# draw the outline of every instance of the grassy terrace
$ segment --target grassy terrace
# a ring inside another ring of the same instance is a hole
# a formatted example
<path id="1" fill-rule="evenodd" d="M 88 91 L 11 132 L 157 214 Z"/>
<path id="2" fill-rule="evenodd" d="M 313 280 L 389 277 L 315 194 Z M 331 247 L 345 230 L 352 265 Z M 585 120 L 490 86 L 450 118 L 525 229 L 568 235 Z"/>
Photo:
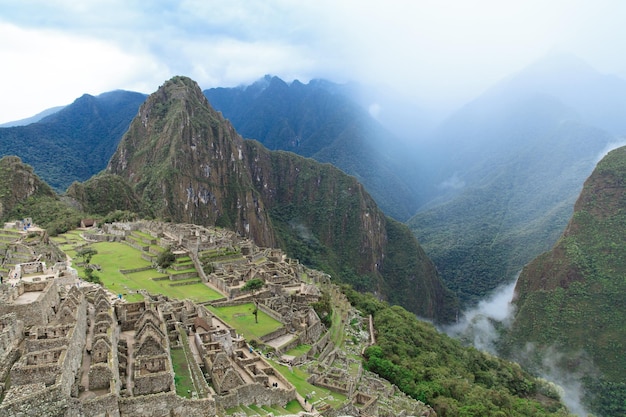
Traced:
<path id="1" fill-rule="evenodd" d="M 310 349 L 312 345 L 304 344 L 297 346 L 297 347 L 285 352 L 286 355 L 295 356 L 300 356 L 307 353 Z"/>
<path id="2" fill-rule="evenodd" d="M 99 265 L 101 270 L 95 272 L 105 287 L 115 293 L 123 295 L 125 299 L 132 302 L 144 299 L 137 291 L 142 289 L 154 294 L 161 294 L 180 299 L 188 298 L 196 302 L 204 302 L 219 299 L 222 295 L 195 279 L 174 281 L 166 280 L 155 280 L 154 278 L 165 278 L 169 275 L 160 273 L 153 269 L 127 274 L 121 274 L 120 269 L 128 270 L 150 266 L 150 262 L 143 259 L 140 251 L 122 243 L 112 242 L 99 242 L 90 244 L 98 253 L 92 257 L 91 263 Z M 73 231 L 54 238 L 62 250 L 72 258 L 76 258 L 76 247 L 86 244 L 78 231 Z M 196 271 L 192 268 L 184 271 L 167 271 L 173 274 Z M 84 276 L 84 268 L 74 265 L 79 272 L 79 275 Z M 173 285 L 171 284 L 192 283 L 188 285 Z M 79 258 L 74 262 L 81 262 Z"/>
<path id="3" fill-rule="evenodd" d="M 334 407 L 338 407 L 346 401 L 346 396 L 337 392 L 333 392 L 327 389 L 310 384 L 307 379 L 310 375 L 299 368 L 295 367 L 291 368 L 274 361 L 269 360 L 273 367 L 279 371 L 296 389 L 299 394 L 303 396 L 310 395 L 310 401 L 312 404 L 323 402 L 327 403 Z"/>
<path id="4" fill-rule="evenodd" d="M 182 348 L 170 349 L 170 353 L 172 360 L 172 364 L 175 375 L 175 386 L 177 395 L 187 398 L 191 398 L 191 393 L 194 389 L 194 387 L 191 376 L 185 353 Z"/>
<path id="5" fill-rule="evenodd" d="M 252 313 L 255 307 L 253 303 L 248 303 L 240 305 L 225 307 L 219 307 L 207 306 L 208 309 L 230 326 L 236 329 L 238 333 L 242 334 L 246 340 L 258 339 L 261 337 L 282 327 L 281 323 L 260 310 L 258 312 L 258 323 L 255 322 L 255 318 Z"/>

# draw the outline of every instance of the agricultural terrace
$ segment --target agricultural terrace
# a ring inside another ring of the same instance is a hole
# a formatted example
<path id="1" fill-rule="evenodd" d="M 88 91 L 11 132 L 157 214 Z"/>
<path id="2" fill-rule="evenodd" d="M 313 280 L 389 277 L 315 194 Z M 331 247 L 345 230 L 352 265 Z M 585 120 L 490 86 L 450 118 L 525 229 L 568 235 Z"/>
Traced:
<path id="1" fill-rule="evenodd" d="M 250 341 L 254 339 L 258 340 L 263 336 L 268 334 L 282 327 L 282 323 L 276 320 L 259 309 L 258 312 L 258 324 L 255 320 L 253 312 L 255 307 L 252 302 L 233 306 L 219 307 L 207 306 L 208 309 L 227 324 L 238 331 L 238 333 L 243 335 L 245 339 Z"/>
<path id="2" fill-rule="evenodd" d="M 307 380 L 311 375 L 299 367 L 290 367 L 279 363 L 270 359 L 269 361 L 275 369 L 279 371 L 296 389 L 299 394 L 304 397 L 308 395 L 310 403 L 315 404 L 319 410 L 324 403 L 336 408 L 346 401 L 347 397 L 341 393 L 335 392 L 325 388 L 311 384 Z"/>
<path id="3" fill-rule="evenodd" d="M 83 240 L 78 231 L 73 231 L 54 238 L 55 241 L 64 252 L 74 260 L 74 266 L 78 271 L 80 276 L 85 276 L 84 267 L 77 265 L 82 260 L 76 257 L 77 251 L 87 243 L 98 252 L 91 259 L 90 263 L 100 268 L 95 272 L 104 287 L 117 294 L 121 294 L 123 298 L 130 302 L 143 300 L 143 296 L 138 291 L 144 290 L 152 294 L 160 294 L 179 299 L 188 299 L 199 303 L 222 298 L 221 294 L 205 285 L 198 277 L 173 281 L 168 276 L 194 271 L 193 264 L 188 258 L 181 258 L 183 270 L 175 264 L 163 274 L 153 268 L 150 261 L 143 259 L 141 251 L 123 243 L 113 242 L 99 242 L 89 243 Z M 123 270 L 131 270 L 149 268 L 138 272 L 128 273 L 122 273 Z"/>

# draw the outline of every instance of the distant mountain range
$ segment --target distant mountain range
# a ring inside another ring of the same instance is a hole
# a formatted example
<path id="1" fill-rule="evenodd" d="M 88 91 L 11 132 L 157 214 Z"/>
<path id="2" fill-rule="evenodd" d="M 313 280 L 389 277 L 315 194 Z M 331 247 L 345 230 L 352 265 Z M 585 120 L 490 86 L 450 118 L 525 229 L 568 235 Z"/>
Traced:
<path id="1" fill-rule="evenodd" d="M 416 156 L 431 199 L 408 223 L 437 265 L 445 281 L 465 303 L 474 303 L 502 283 L 512 281 L 523 265 L 552 245 L 566 224 L 583 181 L 590 173 L 603 152 L 618 139 L 608 130 L 620 129 L 618 121 L 605 123 L 590 110 L 605 107 L 607 102 L 617 102 L 621 93 L 617 85 L 626 88 L 626 83 L 615 78 L 601 76 L 571 57 L 551 56 L 499 84 L 449 117 L 438 129 L 433 137 Z M 604 98 L 588 92 L 608 89 L 613 93 Z"/>
<path id="2" fill-rule="evenodd" d="M 96 96 L 84 95 L 59 111 L 29 125 L 4 128 L 0 128 L 0 155 L 15 155 L 34 168 L 36 173 L 57 191 L 64 191 L 74 181 L 84 181 L 105 167 L 141 103 L 145 100 L 146 96 L 139 93 L 124 91 L 114 91 Z"/>
<path id="3" fill-rule="evenodd" d="M 353 92 L 350 86 L 339 85 L 322 80 L 314 80 L 305 85 L 297 81 L 288 84 L 276 77 L 267 76 L 250 86 L 234 88 L 216 88 L 203 91 L 212 105 L 223 114 L 244 137 L 258 140 L 269 149 L 290 151 L 323 162 L 331 163 L 345 172 L 356 177 L 374 198 L 385 213 L 401 221 L 406 221 L 416 211 L 419 204 L 420 187 L 408 175 L 406 153 L 398 138 L 380 124 L 350 96 Z"/>
<path id="4" fill-rule="evenodd" d="M 63 109 L 66 106 L 57 106 L 45 110 L 33 116 L 27 118 L 0 124 L 0 128 L 23 126 L 38 122 L 44 118 L 51 115 L 56 113 Z"/>

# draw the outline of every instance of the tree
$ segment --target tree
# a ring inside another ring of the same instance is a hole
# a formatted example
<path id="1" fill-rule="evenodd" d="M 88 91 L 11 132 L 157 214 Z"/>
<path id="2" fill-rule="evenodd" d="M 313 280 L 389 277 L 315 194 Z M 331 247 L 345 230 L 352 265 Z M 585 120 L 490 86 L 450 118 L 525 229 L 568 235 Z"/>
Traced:
<path id="1" fill-rule="evenodd" d="M 88 265 L 85 269 L 86 280 L 89 282 L 95 283 L 97 284 L 101 284 L 101 281 L 99 277 L 93 270 L 94 269 L 89 266 Z"/>
<path id="2" fill-rule="evenodd" d="M 85 264 L 89 264 L 93 256 L 97 254 L 98 253 L 96 249 L 90 246 L 85 246 L 77 251 L 76 255 L 81 258 L 82 258 Z"/>
<path id="3" fill-rule="evenodd" d="M 245 284 L 242 289 L 244 291 L 251 291 L 254 293 L 259 290 L 264 286 L 264 282 L 263 280 L 258 278 L 253 278 L 255 279 L 248 280 Z"/>
<path id="4" fill-rule="evenodd" d="M 157 265 L 162 269 L 164 270 L 171 266 L 175 261 L 175 256 L 170 247 L 164 251 L 159 254 L 156 260 Z"/>
<path id="5" fill-rule="evenodd" d="M 261 289 L 264 285 L 264 280 L 257 278 L 253 278 L 255 279 L 248 280 L 244 285 L 242 289 L 244 291 L 252 291 L 254 299 L 255 307 L 253 311 L 255 318 L 255 323 L 258 323 L 258 301 L 256 298 L 256 292 Z"/>

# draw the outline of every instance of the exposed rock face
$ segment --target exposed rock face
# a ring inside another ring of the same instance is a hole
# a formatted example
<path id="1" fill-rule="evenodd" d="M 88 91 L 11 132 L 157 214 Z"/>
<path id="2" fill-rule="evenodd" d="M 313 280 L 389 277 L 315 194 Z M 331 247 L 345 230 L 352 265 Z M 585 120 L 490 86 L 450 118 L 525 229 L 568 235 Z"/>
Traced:
<path id="1" fill-rule="evenodd" d="M 31 167 L 23 163 L 19 157 L 15 156 L 5 156 L 0 161 L 0 187 L 2 191 L 0 195 L 0 218 L 4 218 L 18 203 L 34 195 L 49 196 L 55 196 L 53 190 L 36 175 Z"/>
<path id="2" fill-rule="evenodd" d="M 289 255 L 308 265 L 331 272 L 362 290 L 370 290 L 422 316 L 445 320 L 448 313 L 444 305 L 452 299 L 438 277 L 435 268 L 410 233 L 395 233 L 390 241 L 387 228 L 390 222 L 358 181 L 332 166 L 286 152 L 269 151 L 257 142 L 242 139 L 227 120 L 212 109 L 196 83 L 186 77 L 175 77 L 166 83 L 144 103 L 107 167 L 107 172 L 121 176 L 128 181 L 147 209 L 162 219 L 178 222 L 227 227 L 253 239 L 259 246 L 284 248 Z M 388 257 L 389 247 L 401 252 L 401 256 Z M 410 266 L 399 268 L 394 262 L 412 261 Z"/>
<path id="3" fill-rule="evenodd" d="M 124 177 L 131 183 L 146 205 L 157 215 L 171 221 L 202 224 L 214 224 L 230 227 L 243 235 L 252 236 L 259 245 L 273 246 L 275 242 L 269 219 L 262 201 L 255 192 L 250 175 L 246 167 L 243 154 L 244 141 L 224 118 L 213 110 L 195 82 L 185 77 L 176 77 L 166 83 L 144 103 L 109 163 L 107 171 Z"/>

